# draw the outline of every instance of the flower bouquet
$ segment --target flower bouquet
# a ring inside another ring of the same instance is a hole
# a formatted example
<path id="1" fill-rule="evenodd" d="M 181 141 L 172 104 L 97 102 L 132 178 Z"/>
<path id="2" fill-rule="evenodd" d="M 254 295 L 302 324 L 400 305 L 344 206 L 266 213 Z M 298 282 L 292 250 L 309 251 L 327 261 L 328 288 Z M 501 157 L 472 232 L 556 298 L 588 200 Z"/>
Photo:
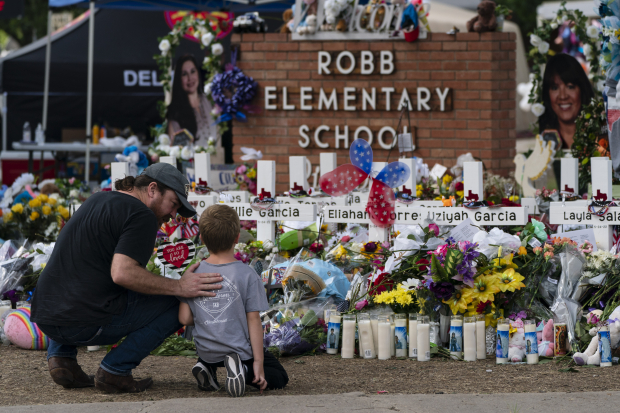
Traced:
<path id="1" fill-rule="evenodd" d="M 251 165 L 247 163 L 244 163 L 236 168 L 235 171 L 234 177 L 237 184 L 237 190 L 248 191 L 254 195 L 258 194 L 257 193 L 257 165 L 255 164 Z"/>
<path id="2" fill-rule="evenodd" d="M 69 210 L 63 206 L 58 204 L 55 199 L 42 194 L 31 200 L 26 204 L 16 203 L 11 209 L 3 215 L 3 223 L 8 226 L 18 231 L 21 236 L 31 241 L 51 242 L 55 241 L 61 228 L 70 217 Z"/>

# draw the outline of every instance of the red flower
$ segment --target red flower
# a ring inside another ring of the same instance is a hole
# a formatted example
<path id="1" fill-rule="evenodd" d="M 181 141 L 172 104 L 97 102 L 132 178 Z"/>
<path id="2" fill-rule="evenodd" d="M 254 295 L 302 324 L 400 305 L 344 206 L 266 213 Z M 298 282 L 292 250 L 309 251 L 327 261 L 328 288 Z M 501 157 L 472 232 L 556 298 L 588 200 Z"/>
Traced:
<path id="1" fill-rule="evenodd" d="M 464 186 L 463 182 L 457 182 L 455 185 L 455 191 L 462 191 L 464 190 Z"/>
<path id="2" fill-rule="evenodd" d="M 513 207 L 519 207 L 522 205 L 509 200 L 508 198 L 503 198 L 502 197 L 501 202 L 504 205 L 502 206 Z"/>
<path id="3" fill-rule="evenodd" d="M 421 265 L 419 268 L 421 271 L 427 271 L 427 268 L 430 263 L 430 261 L 425 259 L 421 259 L 417 261 L 416 264 Z"/>
<path id="4" fill-rule="evenodd" d="M 346 243 L 350 241 L 351 237 L 347 235 L 346 235 L 342 237 L 340 241 L 343 243 Z"/>
<path id="5" fill-rule="evenodd" d="M 391 274 L 384 272 L 379 274 L 372 284 L 370 288 L 368 293 L 372 296 L 377 295 L 385 291 L 387 291 L 388 287 L 392 289 L 393 285 L 393 281 L 387 279 Z"/>
<path id="6" fill-rule="evenodd" d="M 308 248 L 314 253 L 318 253 L 317 254 L 323 251 L 324 250 L 324 246 L 321 243 L 315 242 Z"/>
<path id="7" fill-rule="evenodd" d="M 490 305 L 491 303 L 491 301 L 487 301 L 485 302 L 481 302 L 477 305 L 476 310 L 478 314 L 484 314 L 486 307 Z"/>

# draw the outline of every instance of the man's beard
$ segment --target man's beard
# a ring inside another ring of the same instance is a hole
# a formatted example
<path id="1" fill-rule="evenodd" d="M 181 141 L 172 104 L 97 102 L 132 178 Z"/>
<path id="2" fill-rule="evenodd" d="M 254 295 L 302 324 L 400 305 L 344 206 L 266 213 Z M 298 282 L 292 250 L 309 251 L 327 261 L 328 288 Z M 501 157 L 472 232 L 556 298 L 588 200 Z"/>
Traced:
<path id="1" fill-rule="evenodd" d="M 158 221 L 158 226 L 160 226 L 166 223 L 173 217 L 169 214 L 165 215 L 164 214 L 161 210 L 161 204 L 154 204 L 149 207 L 151 210 L 155 215 Z"/>

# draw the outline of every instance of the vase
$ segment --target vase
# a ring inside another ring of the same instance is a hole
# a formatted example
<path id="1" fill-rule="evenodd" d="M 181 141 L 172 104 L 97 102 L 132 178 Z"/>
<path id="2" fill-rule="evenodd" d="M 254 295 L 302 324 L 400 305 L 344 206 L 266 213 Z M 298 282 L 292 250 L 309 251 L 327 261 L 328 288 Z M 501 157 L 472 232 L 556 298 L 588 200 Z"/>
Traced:
<path id="1" fill-rule="evenodd" d="M 499 15 L 497 16 L 496 17 L 496 24 L 497 22 L 496 31 L 499 32 L 503 32 L 504 24 L 505 20 L 505 16 L 503 15 Z"/>

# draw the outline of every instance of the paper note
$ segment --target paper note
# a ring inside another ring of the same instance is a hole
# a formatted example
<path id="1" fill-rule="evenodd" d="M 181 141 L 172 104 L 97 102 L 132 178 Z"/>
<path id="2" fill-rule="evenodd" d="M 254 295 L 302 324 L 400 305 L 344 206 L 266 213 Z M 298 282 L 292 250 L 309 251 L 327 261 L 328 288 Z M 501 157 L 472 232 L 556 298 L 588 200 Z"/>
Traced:
<path id="1" fill-rule="evenodd" d="M 473 239 L 474 235 L 478 233 L 480 229 L 473 225 L 472 221 L 468 218 L 450 231 L 449 236 L 458 241 L 469 241 Z"/>
<path id="2" fill-rule="evenodd" d="M 447 171 L 447 167 L 444 166 L 440 164 L 435 164 L 431 170 L 429 174 L 432 179 L 434 180 L 442 178 L 442 177 L 445 173 Z"/>
<path id="3" fill-rule="evenodd" d="M 557 233 L 551 237 L 557 237 L 562 238 L 566 237 L 574 241 L 579 245 L 582 245 L 585 241 L 589 241 L 593 246 L 593 252 L 597 251 L 596 239 L 595 238 L 594 231 L 591 227 L 587 229 L 565 232 L 563 233 Z"/>

